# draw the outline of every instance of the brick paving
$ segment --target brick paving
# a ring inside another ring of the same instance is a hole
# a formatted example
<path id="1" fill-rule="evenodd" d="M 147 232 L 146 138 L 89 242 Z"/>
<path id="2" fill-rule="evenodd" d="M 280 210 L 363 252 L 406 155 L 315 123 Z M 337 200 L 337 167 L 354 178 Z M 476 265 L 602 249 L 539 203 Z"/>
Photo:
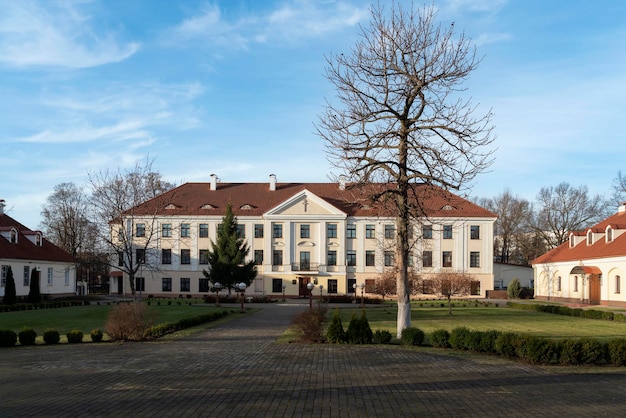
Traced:
<path id="1" fill-rule="evenodd" d="M 395 346 L 367 346 L 280 344 L 274 341 L 287 327 L 293 315 L 308 306 L 292 304 L 263 305 L 258 313 L 241 317 L 217 327 L 174 341 L 22 347 L 0 350 L 0 417 L 286 417 L 438 417 L 531 416 L 554 417 L 622 416 L 626 405 L 626 369 L 608 369 L 599 373 L 567 373 L 489 357 L 471 356 L 450 356 L 426 353 Z"/>

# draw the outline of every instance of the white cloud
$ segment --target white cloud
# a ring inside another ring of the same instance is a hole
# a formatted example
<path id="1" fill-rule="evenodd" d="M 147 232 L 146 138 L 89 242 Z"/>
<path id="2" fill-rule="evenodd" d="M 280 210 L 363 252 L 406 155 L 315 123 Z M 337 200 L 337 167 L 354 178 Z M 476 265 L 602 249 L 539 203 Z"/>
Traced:
<path id="1" fill-rule="evenodd" d="M 136 42 L 119 42 L 113 33 L 96 33 L 89 16 L 81 14 L 73 1 L 58 3 L 46 2 L 40 3 L 25 0 L 17 1 L 5 0 L 0 2 L 0 64 L 16 67 L 44 66 L 78 68 L 91 67 L 124 60 L 134 54 L 141 46 Z"/>

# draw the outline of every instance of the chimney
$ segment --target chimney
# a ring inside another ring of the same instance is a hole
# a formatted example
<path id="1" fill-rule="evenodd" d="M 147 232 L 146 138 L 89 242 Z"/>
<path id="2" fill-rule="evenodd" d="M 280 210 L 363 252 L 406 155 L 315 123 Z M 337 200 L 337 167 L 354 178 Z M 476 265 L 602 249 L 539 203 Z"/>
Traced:
<path id="1" fill-rule="evenodd" d="M 346 183 L 346 179 L 345 175 L 340 175 L 339 178 L 339 190 L 345 190 Z"/>
<path id="2" fill-rule="evenodd" d="M 270 174 L 270 180 L 269 187 L 270 191 L 275 191 L 276 189 L 276 175 L 274 174 Z"/>
<path id="3" fill-rule="evenodd" d="M 218 180 L 216 175 L 215 174 L 211 174 L 210 177 L 210 190 L 216 190 L 217 188 L 217 180 Z"/>
<path id="4" fill-rule="evenodd" d="M 4 213 L 5 201 L 4 199 L 0 199 L 0 215 L 2 215 Z"/>
<path id="5" fill-rule="evenodd" d="M 618 208 L 618 213 L 622 213 L 626 212 L 626 202 L 622 202 L 622 203 Z M 5 201 L 1 201 L 2 203 Z M 0 212 L 1 214 L 1 209 Z"/>

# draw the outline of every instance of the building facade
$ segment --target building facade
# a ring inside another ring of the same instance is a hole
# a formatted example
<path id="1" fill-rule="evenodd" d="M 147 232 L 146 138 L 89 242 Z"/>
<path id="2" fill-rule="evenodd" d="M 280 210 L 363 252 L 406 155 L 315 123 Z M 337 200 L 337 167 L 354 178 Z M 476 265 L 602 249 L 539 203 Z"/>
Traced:
<path id="1" fill-rule="evenodd" d="M 76 259 L 43 237 L 42 231 L 32 231 L 11 217 L 4 213 L 4 200 L 0 200 L 0 298 L 4 296 L 7 276 L 10 267 L 12 271 L 18 297 L 28 296 L 30 289 L 31 271 L 36 270 L 40 283 L 40 292 L 42 296 L 66 296 L 76 294 Z"/>
<path id="2" fill-rule="evenodd" d="M 394 266 L 396 230 L 394 218 L 365 204 L 356 202 L 352 193 L 341 183 L 278 183 L 272 174 L 268 183 L 222 183 L 212 174 L 210 183 L 187 183 L 133 209 L 131 218 L 123 219 L 124 225 L 132 225 L 134 237 L 138 247 L 146 248 L 145 253 L 136 257 L 145 261 L 136 280 L 137 289 L 150 295 L 205 295 L 212 286 L 201 272 L 208 267 L 208 252 L 217 238 L 217 231 L 228 204 L 232 205 L 240 230 L 250 248 L 249 258 L 256 261 L 258 274 L 254 282 L 246 291 L 247 296 L 292 296 L 308 295 L 307 283 L 316 283 L 315 295 L 345 295 L 354 293 L 354 286 L 376 278 L 381 272 Z M 476 294 L 484 297 L 486 290 L 493 289 L 493 232 L 494 214 L 462 198 L 432 187 L 416 186 L 416 191 L 424 197 L 427 216 L 414 225 L 411 237 L 413 245 L 410 262 L 414 270 L 425 276 L 447 269 L 471 273 L 477 283 Z M 128 275 L 120 270 L 111 272 L 111 292 L 129 294 Z"/>
<path id="3" fill-rule="evenodd" d="M 626 270 L 626 204 L 621 204 L 617 213 L 594 226 L 582 231 L 570 232 L 567 242 L 532 261 L 535 280 L 535 295 L 537 299 L 589 304 L 595 305 L 626 306 L 626 292 L 621 291 L 624 282 Z"/>

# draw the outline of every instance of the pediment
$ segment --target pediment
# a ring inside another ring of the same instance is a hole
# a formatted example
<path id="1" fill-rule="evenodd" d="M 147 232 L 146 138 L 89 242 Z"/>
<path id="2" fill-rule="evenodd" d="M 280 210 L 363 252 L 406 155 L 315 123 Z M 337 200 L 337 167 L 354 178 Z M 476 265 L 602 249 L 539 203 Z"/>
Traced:
<path id="1" fill-rule="evenodd" d="M 318 217 L 322 216 L 337 217 L 342 218 L 346 216 L 345 213 L 318 196 L 305 189 L 291 197 L 275 207 L 269 210 L 265 215 L 275 215 L 300 217 L 313 216 Z"/>

